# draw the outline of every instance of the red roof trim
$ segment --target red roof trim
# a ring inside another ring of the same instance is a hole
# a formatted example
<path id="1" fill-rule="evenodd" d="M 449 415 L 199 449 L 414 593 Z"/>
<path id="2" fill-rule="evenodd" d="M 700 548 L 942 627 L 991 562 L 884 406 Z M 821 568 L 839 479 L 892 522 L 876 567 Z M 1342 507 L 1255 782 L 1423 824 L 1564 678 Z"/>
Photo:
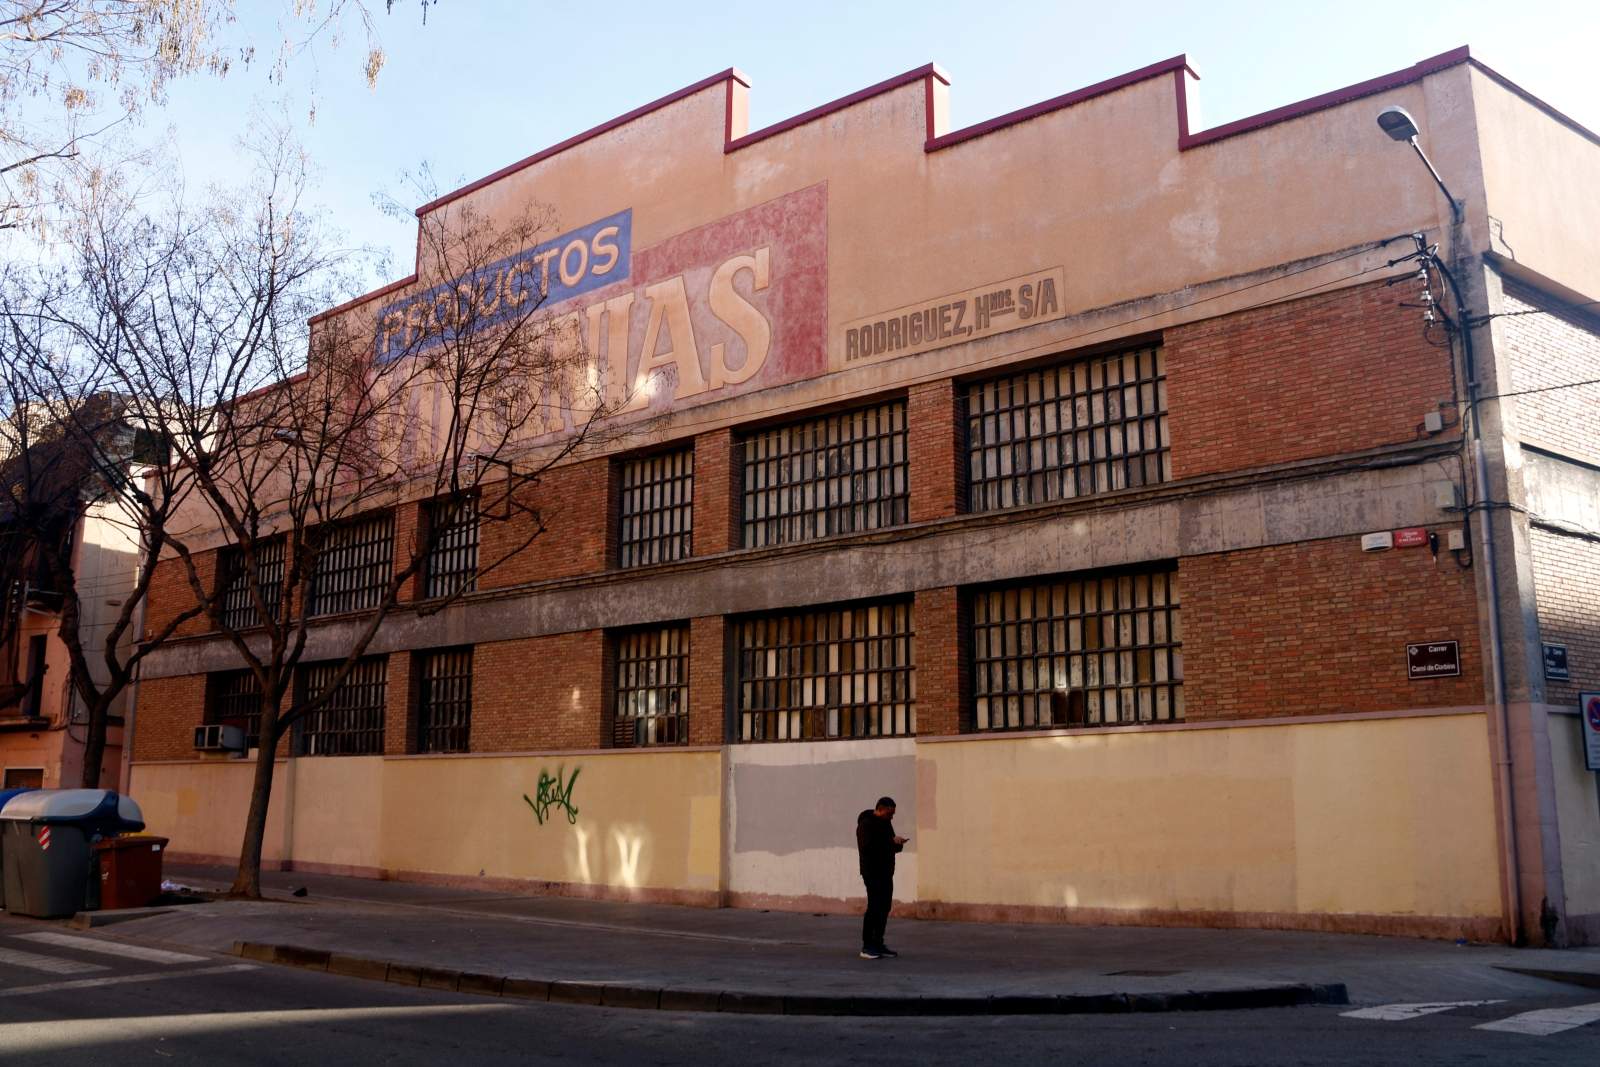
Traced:
<path id="1" fill-rule="evenodd" d="M 925 151 L 931 152 L 983 136 L 996 131 L 1085 101 L 1172 71 L 1182 72 L 1186 71 L 1198 78 L 1187 63 L 1185 55 L 1181 54 L 1145 67 L 979 123 L 929 140 L 925 146 Z"/>
<path id="2" fill-rule="evenodd" d="M 701 80 L 531 155 L 431 201 L 415 210 L 418 217 L 509 175 L 668 105 L 718 84 L 733 80 L 749 86 L 749 79 L 736 68 L 729 69 Z"/>
<path id="3" fill-rule="evenodd" d="M 1207 130 L 1192 134 L 1180 134 L 1179 149 L 1184 151 L 1349 102 L 1416 82 L 1427 76 L 1470 60 L 1469 48 L 1464 46 L 1419 62 L 1408 68 L 1365 81 Z"/>
<path id="4" fill-rule="evenodd" d="M 798 127 L 881 94 L 916 82 L 925 78 L 935 78 L 947 85 L 951 83 L 949 77 L 936 63 L 930 63 L 817 107 L 800 114 L 727 142 L 724 151 L 730 153 L 775 135 Z"/>
<path id="5" fill-rule="evenodd" d="M 323 320 L 350 310 L 364 303 L 412 284 L 417 280 L 417 274 L 413 273 L 408 277 L 395 281 L 312 316 L 307 322 L 313 325 Z"/>

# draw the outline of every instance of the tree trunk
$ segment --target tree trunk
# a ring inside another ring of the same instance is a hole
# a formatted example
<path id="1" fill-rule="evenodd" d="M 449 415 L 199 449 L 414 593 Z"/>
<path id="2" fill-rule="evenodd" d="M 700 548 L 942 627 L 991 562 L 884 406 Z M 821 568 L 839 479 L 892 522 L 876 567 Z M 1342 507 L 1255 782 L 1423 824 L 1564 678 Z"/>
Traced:
<path id="1" fill-rule="evenodd" d="M 229 892 L 230 897 L 261 899 L 260 880 L 261 859 L 278 743 L 277 710 L 263 707 L 260 729 L 260 746 L 258 750 L 250 801 L 236 876 Z"/>
<path id="2" fill-rule="evenodd" d="M 81 774 L 81 787 L 86 788 L 100 788 L 101 766 L 105 750 L 108 721 L 107 707 L 99 701 L 89 707 L 89 714 Z M 125 789 L 126 783 L 118 783 Z"/>

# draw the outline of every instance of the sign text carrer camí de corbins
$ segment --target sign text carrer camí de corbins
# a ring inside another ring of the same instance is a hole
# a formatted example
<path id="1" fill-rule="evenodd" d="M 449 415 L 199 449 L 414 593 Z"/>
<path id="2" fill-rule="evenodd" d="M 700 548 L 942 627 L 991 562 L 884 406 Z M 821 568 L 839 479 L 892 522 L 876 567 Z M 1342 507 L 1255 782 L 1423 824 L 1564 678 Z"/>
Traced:
<path id="1" fill-rule="evenodd" d="M 574 310 L 560 310 L 581 295 L 630 278 L 631 208 L 580 227 L 469 274 L 389 304 L 379 311 L 375 358 L 381 363 L 455 338 L 456 323 L 470 316 L 472 330 L 487 329 L 528 313 L 528 301 L 556 313 L 558 330 L 564 327 L 586 343 L 610 403 L 621 413 L 644 409 L 663 380 L 670 392 L 664 401 L 682 401 L 704 392 L 749 381 L 767 362 L 773 330 L 767 314 L 743 295 L 734 282 L 746 272 L 751 295 L 767 290 L 771 282 L 771 248 L 764 246 L 729 256 L 712 270 L 703 290 L 690 293 L 685 274 L 676 274 Z M 703 367 L 694 324 L 708 315 L 742 340 L 742 360 L 722 341 L 709 346 L 709 365 Z M 554 396 L 531 434 L 557 433 L 572 427 L 572 414 Z M 670 367 L 674 375 L 652 383 L 658 372 Z"/>

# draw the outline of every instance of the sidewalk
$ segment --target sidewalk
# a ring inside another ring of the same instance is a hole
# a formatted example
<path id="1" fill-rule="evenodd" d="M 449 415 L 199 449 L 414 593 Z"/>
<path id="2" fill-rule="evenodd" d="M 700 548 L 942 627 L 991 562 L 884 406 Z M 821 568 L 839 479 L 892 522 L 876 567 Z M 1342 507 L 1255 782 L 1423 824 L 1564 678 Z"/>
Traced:
<path id="1" fill-rule="evenodd" d="M 1084 1010 L 1150 1010 L 1341 1001 L 1340 983 L 1354 1004 L 1570 995 L 1575 987 L 1500 969 L 1504 967 L 1600 975 L 1600 949 L 1528 950 L 1390 938 L 1247 930 L 1207 930 L 976 924 L 893 919 L 888 938 L 902 958 L 866 962 L 855 957 L 860 921 L 854 917 L 588 901 L 557 897 L 509 896 L 399 882 L 275 872 L 263 874 L 269 901 L 195 904 L 105 928 L 113 936 L 274 960 L 273 945 L 309 952 L 280 951 L 275 960 L 327 967 L 330 953 L 343 957 L 331 969 L 416 983 L 457 985 L 451 974 L 470 976 L 459 988 L 495 992 L 503 979 L 520 980 L 522 992 L 556 982 L 549 998 L 622 1004 L 664 990 L 649 1006 L 715 1009 L 782 1011 L 781 1001 L 858 1002 L 855 1010 L 909 1010 L 913 1003 L 941 997 L 951 1010 Z M 175 866 L 168 879 L 199 888 L 224 888 L 231 871 Z M 1028 1007 L 1039 998 L 1099 998 L 1056 1008 Z M 309 894 L 294 899 L 287 890 L 304 886 Z"/>

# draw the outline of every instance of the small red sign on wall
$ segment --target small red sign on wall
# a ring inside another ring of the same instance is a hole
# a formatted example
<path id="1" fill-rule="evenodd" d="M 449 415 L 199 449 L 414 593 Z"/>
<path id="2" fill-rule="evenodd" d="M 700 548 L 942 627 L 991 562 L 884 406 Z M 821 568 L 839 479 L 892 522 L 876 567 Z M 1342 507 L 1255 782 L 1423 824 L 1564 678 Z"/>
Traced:
<path id="1" fill-rule="evenodd" d="M 1428 534 L 1426 528 L 1420 527 L 1398 529 L 1394 533 L 1394 544 L 1396 548 L 1421 547 L 1428 545 Z"/>

